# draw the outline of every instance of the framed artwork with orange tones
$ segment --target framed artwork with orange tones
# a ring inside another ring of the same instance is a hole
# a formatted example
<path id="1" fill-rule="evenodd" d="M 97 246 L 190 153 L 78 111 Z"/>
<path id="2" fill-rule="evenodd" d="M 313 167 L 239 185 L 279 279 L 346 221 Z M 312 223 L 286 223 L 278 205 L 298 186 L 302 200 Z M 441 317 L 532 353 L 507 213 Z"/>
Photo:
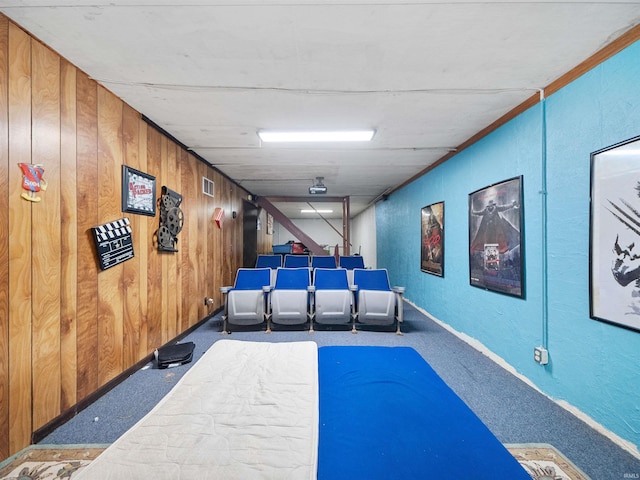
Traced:
<path id="1" fill-rule="evenodd" d="M 442 277 L 444 277 L 444 202 L 439 202 L 421 208 L 421 271 Z"/>

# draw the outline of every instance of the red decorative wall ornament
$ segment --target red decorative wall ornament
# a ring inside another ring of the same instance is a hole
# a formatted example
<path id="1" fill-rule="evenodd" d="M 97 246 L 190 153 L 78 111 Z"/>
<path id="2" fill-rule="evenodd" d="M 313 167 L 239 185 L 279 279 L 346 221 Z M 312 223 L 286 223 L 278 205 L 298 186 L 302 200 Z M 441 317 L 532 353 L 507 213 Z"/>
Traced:
<path id="1" fill-rule="evenodd" d="M 219 229 L 221 229 L 224 218 L 224 209 L 219 207 L 214 210 L 214 219 L 216 224 Z"/>
<path id="2" fill-rule="evenodd" d="M 44 170 L 41 164 L 34 164 L 18 163 L 18 165 L 22 171 L 23 176 L 22 188 L 28 192 L 22 192 L 21 197 L 32 202 L 40 202 L 41 198 L 36 195 L 40 190 L 45 191 L 47 187 L 47 182 L 43 179 Z"/>

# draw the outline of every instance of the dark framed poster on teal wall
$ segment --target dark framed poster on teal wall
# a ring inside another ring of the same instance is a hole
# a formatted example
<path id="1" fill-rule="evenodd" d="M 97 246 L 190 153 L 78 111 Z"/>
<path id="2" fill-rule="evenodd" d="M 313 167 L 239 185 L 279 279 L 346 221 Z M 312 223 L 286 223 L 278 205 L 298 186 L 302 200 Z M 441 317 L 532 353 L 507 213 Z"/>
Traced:
<path id="1" fill-rule="evenodd" d="M 444 202 L 439 202 L 421 208 L 421 270 L 428 273 L 442 277 L 444 277 Z"/>
<path id="2" fill-rule="evenodd" d="M 470 284 L 476 287 L 522 298 L 524 297 L 523 256 L 523 243 L 522 228 L 523 224 L 522 191 L 522 175 L 483 188 L 469 194 L 468 216 L 469 220 L 469 260 Z"/>

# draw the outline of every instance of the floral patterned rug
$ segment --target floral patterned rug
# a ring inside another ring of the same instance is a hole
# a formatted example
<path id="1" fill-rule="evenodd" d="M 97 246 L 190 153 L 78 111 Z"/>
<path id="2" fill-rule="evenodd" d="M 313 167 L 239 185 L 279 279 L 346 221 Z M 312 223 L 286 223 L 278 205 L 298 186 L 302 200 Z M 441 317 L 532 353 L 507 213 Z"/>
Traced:
<path id="1" fill-rule="evenodd" d="M 519 462 L 531 476 L 533 480 L 590 480 L 590 478 L 554 447 L 548 444 L 506 444 L 505 446 L 508 450 Z"/>
<path id="2" fill-rule="evenodd" d="M 55 480 L 75 478 L 75 474 L 99 455 L 109 445 L 32 445 L 4 461 L 0 465 L 0 480 Z M 531 476 L 533 480 L 590 480 L 588 476 L 550 444 L 507 444 L 506 447 Z"/>
<path id="3" fill-rule="evenodd" d="M 80 470 L 103 452 L 107 445 L 31 445 L 4 461 L 0 465 L 0 480 L 47 480 L 70 479 L 75 478 L 75 473 Z"/>

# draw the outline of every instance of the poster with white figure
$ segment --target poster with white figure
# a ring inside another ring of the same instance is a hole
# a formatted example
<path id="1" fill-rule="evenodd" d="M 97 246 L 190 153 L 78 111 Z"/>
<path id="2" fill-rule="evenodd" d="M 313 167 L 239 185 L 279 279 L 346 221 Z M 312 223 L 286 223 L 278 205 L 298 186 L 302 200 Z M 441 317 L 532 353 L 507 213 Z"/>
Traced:
<path id="1" fill-rule="evenodd" d="M 640 136 L 591 154 L 591 204 L 590 245 L 590 314 L 592 318 L 614 324 L 623 327 L 640 331 Z"/>

